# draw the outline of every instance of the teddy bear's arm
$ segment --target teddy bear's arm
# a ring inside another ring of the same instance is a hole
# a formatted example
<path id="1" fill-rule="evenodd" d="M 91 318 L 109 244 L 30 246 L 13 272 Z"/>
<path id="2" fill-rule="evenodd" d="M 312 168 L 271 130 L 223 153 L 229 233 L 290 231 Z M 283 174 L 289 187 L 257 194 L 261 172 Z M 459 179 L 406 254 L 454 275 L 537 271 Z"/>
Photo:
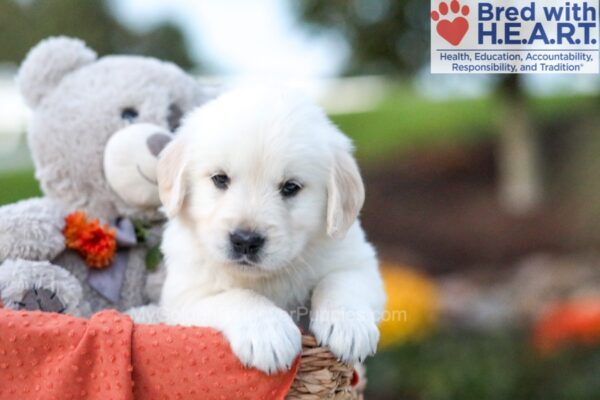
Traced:
<path id="1" fill-rule="evenodd" d="M 78 316 L 86 316 L 90 313 L 89 305 L 83 297 L 83 290 L 79 282 L 74 275 L 61 267 L 46 261 L 32 261 L 20 259 L 10 259 L 0 264 L 0 300 L 6 308 L 21 310 L 30 310 L 65 313 Z"/>
<path id="2" fill-rule="evenodd" d="M 64 219 L 67 213 L 64 208 L 59 202 L 45 198 L 35 198 L 0 207 L 0 263 L 5 260 L 18 258 L 37 261 L 52 260 L 64 250 L 65 246 L 62 232 L 64 225 Z"/>

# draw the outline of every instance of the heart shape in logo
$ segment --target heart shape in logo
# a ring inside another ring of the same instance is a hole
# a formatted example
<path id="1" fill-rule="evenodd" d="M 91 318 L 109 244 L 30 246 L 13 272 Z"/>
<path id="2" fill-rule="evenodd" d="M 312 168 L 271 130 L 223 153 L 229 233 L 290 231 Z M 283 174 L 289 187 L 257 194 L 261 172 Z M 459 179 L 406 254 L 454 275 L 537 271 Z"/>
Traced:
<path id="1" fill-rule="evenodd" d="M 468 21 L 463 17 L 457 17 L 452 21 L 446 20 L 442 20 L 437 23 L 436 29 L 439 35 L 451 44 L 457 46 L 461 42 L 468 30 L 469 26 Z"/>

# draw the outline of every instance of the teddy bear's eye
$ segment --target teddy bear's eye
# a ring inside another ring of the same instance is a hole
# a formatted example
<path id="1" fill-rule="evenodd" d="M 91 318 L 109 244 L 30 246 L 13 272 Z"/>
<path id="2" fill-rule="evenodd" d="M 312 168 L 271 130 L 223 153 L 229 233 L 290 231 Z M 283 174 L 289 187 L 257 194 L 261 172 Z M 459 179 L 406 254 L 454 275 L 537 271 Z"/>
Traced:
<path id="1" fill-rule="evenodd" d="M 183 113 L 181 109 L 178 105 L 174 104 L 171 104 L 169 108 L 169 113 L 167 117 L 167 122 L 170 130 L 173 132 L 180 126 L 180 122 L 183 115 Z"/>
<path id="2" fill-rule="evenodd" d="M 136 109 L 131 107 L 127 107 L 122 110 L 121 114 L 121 118 L 126 121 L 130 122 L 130 123 L 135 121 L 139 114 L 137 110 Z"/>

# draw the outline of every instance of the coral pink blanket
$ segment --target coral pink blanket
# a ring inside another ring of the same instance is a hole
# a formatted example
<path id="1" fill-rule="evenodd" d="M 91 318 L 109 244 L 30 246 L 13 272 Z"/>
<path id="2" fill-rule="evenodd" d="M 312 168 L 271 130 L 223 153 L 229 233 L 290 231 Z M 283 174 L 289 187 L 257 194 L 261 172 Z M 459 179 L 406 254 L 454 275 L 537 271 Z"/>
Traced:
<path id="1" fill-rule="evenodd" d="M 254 369 L 245 369 L 232 353 L 226 340 L 216 331 L 203 328 L 192 328 L 157 325 L 134 325 L 130 318 L 115 311 L 103 311 L 86 320 L 52 313 L 20 312 L 0 309 L 0 399 L 14 400 L 89 399 L 107 400 L 200 399 L 208 400 L 235 399 L 284 399 L 294 378 L 299 362 L 288 372 L 272 376 L 268 376 Z"/>

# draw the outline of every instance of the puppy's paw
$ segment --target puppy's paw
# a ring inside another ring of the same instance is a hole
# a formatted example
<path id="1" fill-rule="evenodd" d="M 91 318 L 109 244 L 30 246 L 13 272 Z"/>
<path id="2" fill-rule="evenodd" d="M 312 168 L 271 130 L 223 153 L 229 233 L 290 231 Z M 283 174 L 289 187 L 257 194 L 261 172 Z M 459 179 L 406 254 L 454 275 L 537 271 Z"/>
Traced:
<path id="1" fill-rule="evenodd" d="M 379 339 L 379 331 L 372 313 L 368 312 L 363 313 L 343 311 L 323 311 L 315 313 L 311 319 L 311 323 L 310 328 L 315 337 L 320 344 L 326 346 L 341 360 L 346 363 L 351 364 L 358 362 L 362 362 L 370 355 L 375 353 Z"/>
<path id="2" fill-rule="evenodd" d="M 291 318 L 285 311 L 276 308 L 270 312 L 250 321 L 242 321 L 224 330 L 224 334 L 229 340 L 232 350 L 244 365 L 256 368 L 269 374 L 289 369 L 302 348 L 300 331 Z"/>

